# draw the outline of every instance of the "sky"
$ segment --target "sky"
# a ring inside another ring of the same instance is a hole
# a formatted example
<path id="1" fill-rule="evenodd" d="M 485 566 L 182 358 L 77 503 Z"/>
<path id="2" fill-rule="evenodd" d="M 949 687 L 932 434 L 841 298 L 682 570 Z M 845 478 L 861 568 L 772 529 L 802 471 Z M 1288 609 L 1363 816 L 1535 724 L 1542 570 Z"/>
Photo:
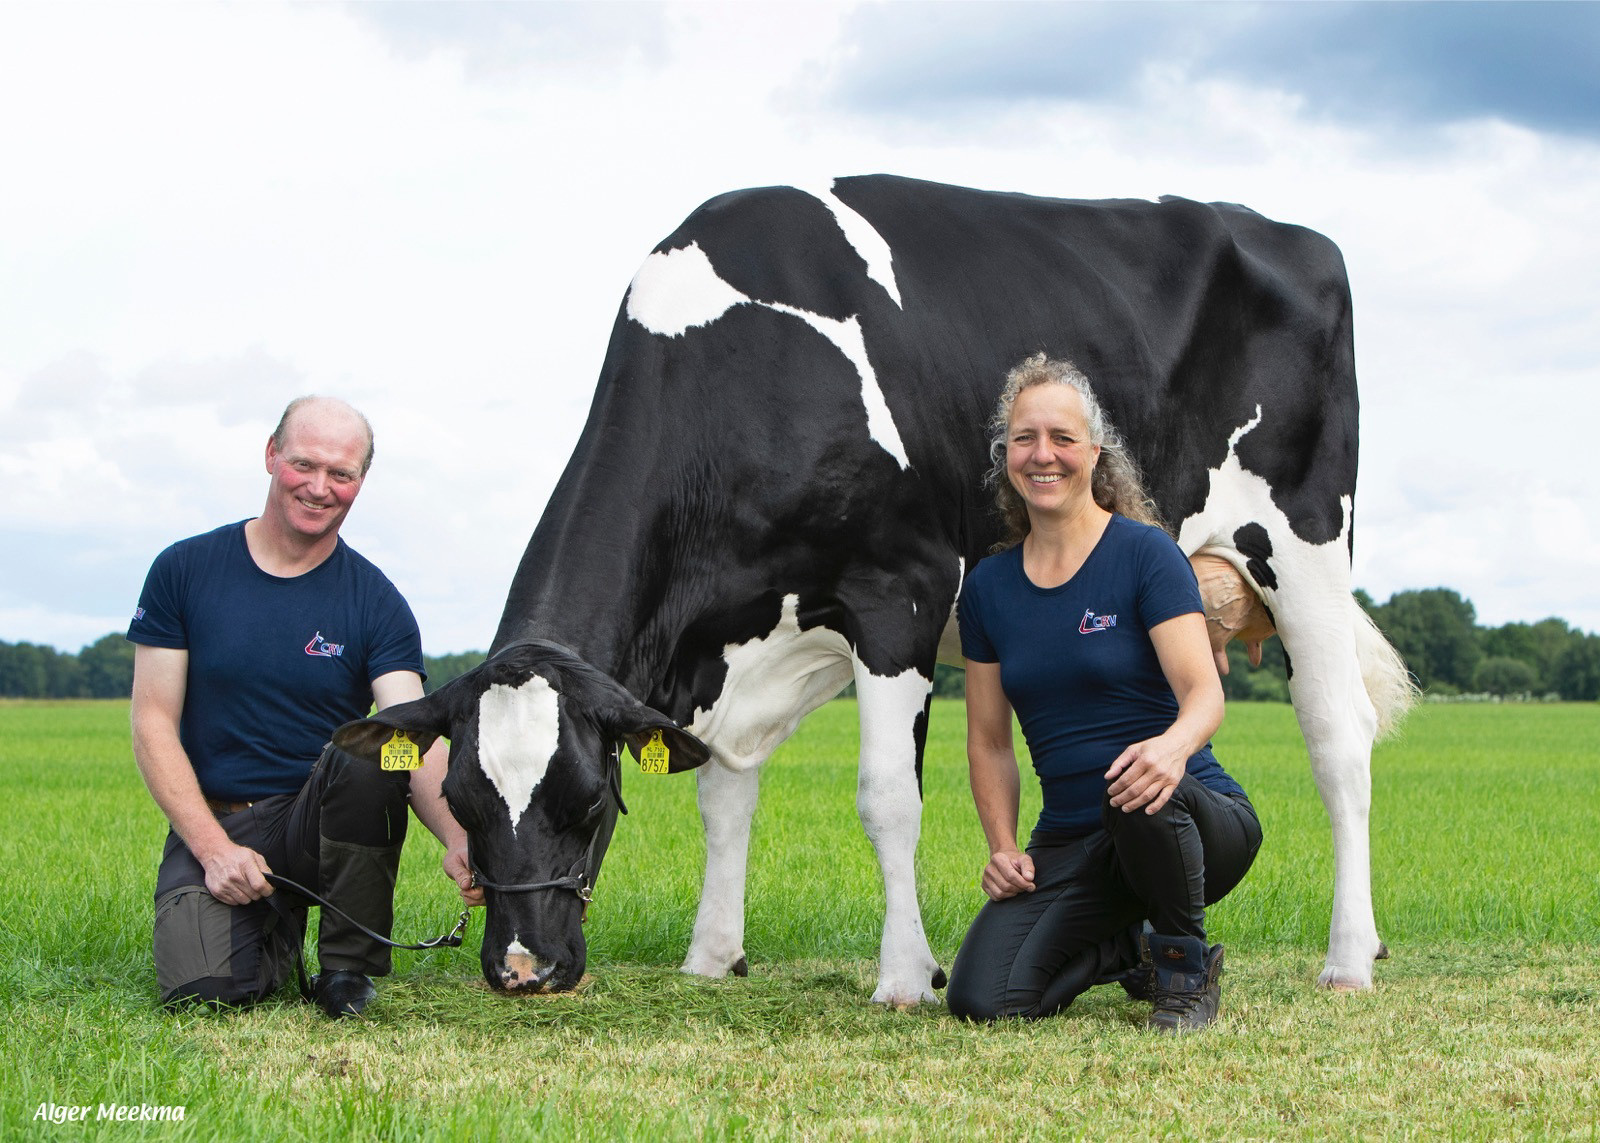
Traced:
<path id="1" fill-rule="evenodd" d="M 702 201 L 728 190 L 882 171 L 981 188 L 1074 198 L 1179 196 L 1237 203 L 1323 232 L 1343 248 L 1354 294 L 1363 451 L 1355 514 L 1354 580 L 1381 602 L 1396 591 L 1447 586 L 1471 600 L 1483 625 L 1556 617 L 1600 632 L 1600 480 L 1595 476 L 1600 378 L 1600 5 L 1585 3 L 206 4 L 0 4 L 0 480 L 0 639 L 75 649 L 127 624 L 150 560 L 171 541 L 258 513 L 265 497 L 264 440 L 288 399 L 312 391 L 353 400 L 376 426 L 377 461 L 342 534 L 388 573 L 413 606 L 429 654 L 487 648 L 519 557 L 581 429 L 619 302 L 645 255 Z"/>

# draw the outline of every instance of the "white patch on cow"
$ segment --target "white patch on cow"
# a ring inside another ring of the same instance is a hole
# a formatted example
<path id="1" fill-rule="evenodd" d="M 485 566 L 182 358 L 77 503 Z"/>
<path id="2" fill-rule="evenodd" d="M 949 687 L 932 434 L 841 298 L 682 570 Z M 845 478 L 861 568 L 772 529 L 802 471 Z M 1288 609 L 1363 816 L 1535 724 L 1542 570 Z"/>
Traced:
<path id="1" fill-rule="evenodd" d="M 1319 981 L 1334 988 L 1370 988 L 1373 959 L 1381 949 L 1372 912 L 1369 845 L 1370 749 L 1380 723 L 1398 715 L 1392 707 L 1406 699 L 1402 666 L 1383 641 L 1372 637 L 1370 626 L 1352 597 L 1348 543 L 1352 505 L 1348 496 L 1342 499 L 1343 519 L 1339 535 L 1322 545 L 1300 540 L 1273 499 L 1267 480 L 1242 468 L 1235 451 L 1240 439 L 1263 420 L 1259 406 L 1253 419 L 1231 435 L 1228 458 L 1212 472 L 1205 506 L 1179 526 L 1178 544 L 1186 554 L 1211 553 L 1230 560 L 1268 604 L 1294 671 L 1289 689 L 1312 762 L 1313 773 L 1332 826 L 1335 860 L 1335 890 L 1328 959 Z M 1266 530 L 1273 549 L 1269 562 L 1278 586 L 1261 588 L 1247 572 L 1232 539 L 1236 530 L 1249 522 Z M 1387 707 L 1381 713 L 1374 705 L 1374 696 Z"/>
<path id="2" fill-rule="evenodd" d="M 887 243 L 869 221 L 834 195 L 831 183 L 828 189 L 805 187 L 799 188 L 814 196 L 830 210 L 846 239 L 866 263 L 868 275 L 882 286 L 899 308 L 904 308 L 894 271 L 892 253 Z"/>
<path id="3" fill-rule="evenodd" d="M 842 635 L 822 626 L 802 632 L 797 619 L 798 596 L 790 594 L 783 598 L 780 617 L 772 632 L 741 644 L 728 644 L 723 651 L 727 669 L 723 689 L 709 708 L 698 709 L 688 730 L 706 742 L 718 762 L 731 769 L 742 770 L 760 765 L 793 731 L 803 717 L 836 695 L 851 680 L 850 647 Z"/>
<path id="4" fill-rule="evenodd" d="M 1333 544 L 1344 566 L 1342 594 L 1349 595 L 1348 532 L 1351 516 L 1350 497 L 1342 497 L 1343 522 L 1340 534 L 1328 544 L 1314 545 L 1299 539 L 1273 499 L 1271 487 L 1263 477 L 1245 470 L 1237 456 L 1237 445 L 1244 436 L 1262 423 L 1263 415 L 1259 404 L 1252 419 L 1230 435 L 1228 455 L 1220 466 L 1210 472 L 1207 499 L 1203 509 L 1181 522 L 1177 542 L 1186 555 L 1194 555 L 1206 549 L 1236 565 L 1248 584 L 1271 603 L 1272 590 L 1260 588 L 1246 571 L 1233 542 L 1234 532 L 1245 523 L 1257 523 L 1266 530 L 1272 546 L 1270 564 L 1281 584 L 1289 579 L 1316 581 L 1326 576 L 1327 550 Z M 1339 620 L 1347 619 L 1341 608 Z"/>
<path id="5" fill-rule="evenodd" d="M 906 451 L 869 358 L 857 316 L 838 321 L 783 303 L 761 302 L 746 296 L 718 276 L 708 257 L 695 243 L 686 248 L 651 254 L 636 274 L 628 294 L 626 305 L 629 317 L 653 333 L 664 336 L 680 336 L 690 328 L 711 324 L 736 305 L 751 304 L 800 318 L 832 343 L 851 364 L 859 376 L 869 435 L 905 469 L 910 467 Z"/>
<path id="6" fill-rule="evenodd" d="M 688 328 L 712 324 L 732 307 L 752 301 L 719 277 L 705 253 L 695 243 L 686 248 L 653 253 L 644 262 L 631 283 L 626 300 L 627 312 L 630 318 L 652 332 L 664 336 L 681 336 Z"/>
<path id="7" fill-rule="evenodd" d="M 855 368 L 861 381 L 863 403 L 866 409 L 868 434 L 898 461 L 903 470 L 910 467 L 906 452 L 874 370 L 869 360 L 861 328 L 857 316 L 838 321 L 785 304 L 774 303 L 769 308 L 801 318 L 832 342 Z"/>
<path id="8" fill-rule="evenodd" d="M 479 764 L 507 806 L 513 832 L 556 751 L 559 735 L 558 694 L 544 678 L 535 674 L 517 688 L 501 684 L 490 686 L 479 698 Z"/>

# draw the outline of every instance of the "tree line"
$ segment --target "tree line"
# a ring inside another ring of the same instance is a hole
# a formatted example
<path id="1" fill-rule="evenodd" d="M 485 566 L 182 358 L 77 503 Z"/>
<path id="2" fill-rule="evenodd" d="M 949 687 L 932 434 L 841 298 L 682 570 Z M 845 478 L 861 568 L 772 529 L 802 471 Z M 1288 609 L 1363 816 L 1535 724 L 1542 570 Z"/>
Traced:
<path id="1" fill-rule="evenodd" d="M 1575 629 L 1559 618 L 1546 618 L 1535 623 L 1513 622 L 1494 627 L 1477 625 L 1474 604 L 1449 588 L 1401 591 L 1379 605 L 1363 590 L 1355 593 L 1359 603 L 1394 646 L 1421 687 L 1427 694 L 1446 697 L 1464 694 L 1540 698 L 1552 696 L 1571 701 L 1600 701 L 1600 636 Z M 1230 672 L 1222 681 L 1228 699 L 1288 701 L 1284 652 L 1276 635 L 1264 643 L 1262 669 L 1251 671 L 1244 649 L 1237 641 L 1229 645 Z"/>
<path id="2" fill-rule="evenodd" d="M 1425 692 L 1436 695 L 1555 696 L 1568 701 L 1600 701 L 1600 635 L 1582 632 L 1558 618 L 1488 627 L 1477 625 L 1474 605 L 1451 589 L 1435 588 L 1397 592 L 1381 605 L 1360 589 L 1355 597 L 1397 649 Z M 119 632 L 102 637 L 74 654 L 31 643 L 0 643 L 0 696 L 34 698 L 126 698 L 131 691 L 133 648 Z M 1276 635 L 1264 643 L 1262 667 L 1251 669 L 1244 648 L 1236 641 L 1229 645 L 1230 672 L 1223 680 L 1226 698 L 1237 701 L 1288 701 L 1284 653 Z M 484 661 L 482 651 L 423 657 L 428 674 L 425 686 L 429 693 Z M 962 697 L 965 675 L 957 668 L 937 666 L 933 693 L 939 697 Z"/>

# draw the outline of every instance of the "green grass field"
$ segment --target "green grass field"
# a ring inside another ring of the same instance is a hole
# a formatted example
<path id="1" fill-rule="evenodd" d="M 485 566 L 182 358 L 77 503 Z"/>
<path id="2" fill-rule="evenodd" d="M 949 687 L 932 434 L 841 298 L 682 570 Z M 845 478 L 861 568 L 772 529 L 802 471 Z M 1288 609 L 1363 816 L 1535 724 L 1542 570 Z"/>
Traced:
<path id="1" fill-rule="evenodd" d="M 627 803 L 588 922 L 591 978 L 576 995 L 511 999 L 488 993 L 479 976 L 474 929 L 462 950 L 401 954 L 366 1021 L 330 1023 L 286 994 L 251 1011 L 223 1016 L 159 1011 L 148 951 L 153 873 L 165 827 L 130 763 L 125 703 L 0 703 L 0 994 L 7 1036 L 0 1054 L 0 1137 L 215 1138 L 994 1138 L 1597 1138 L 1600 1124 L 1600 705 L 1423 707 L 1374 757 L 1374 868 L 1379 929 L 1393 951 L 1370 994 L 1344 996 L 1315 991 L 1331 901 L 1332 861 L 1327 825 L 1289 708 L 1263 704 L 1230 707 L 1217 752 L 1254 797 L 1267 837 L 1248 880 L 1209 915 L 1212 937 L 1229 945 L 1221 1021 L 1201 1036 L 1159 1040 L 1141 1029 L 1146 1010 L 1113 988 L 1093 990 L 1063 1017 L 1030 1025 L 969 1028 L 937 1008 L 901 1013 L 869 1005 L 881 920 L 881 880 L 854 814 L 854 704 L 836 701 L 812 718 L 767 768 L 752 850 L 746 945 L 752 976 L 711 983 L 676 973 L 691 930 L 703 858 L 692 778 L 624 775 Z M 947 966 L 978 903 L 983 844 L 966 790 L 961 706 L 938 702 L 930 734 L 920 863 L 923 912 L 934 951 Z M 416 828 L 402 869 L 397 931 L 431 936 L 454 918 L 453 889 L 437 872 L 438 847 Z M 183 1123 L 97 1123 L 99 1103 L 183 1105 Z M 40 1103 L 90 1106 L 89 1124 L 54 1127 L 33 1118 Z"/>

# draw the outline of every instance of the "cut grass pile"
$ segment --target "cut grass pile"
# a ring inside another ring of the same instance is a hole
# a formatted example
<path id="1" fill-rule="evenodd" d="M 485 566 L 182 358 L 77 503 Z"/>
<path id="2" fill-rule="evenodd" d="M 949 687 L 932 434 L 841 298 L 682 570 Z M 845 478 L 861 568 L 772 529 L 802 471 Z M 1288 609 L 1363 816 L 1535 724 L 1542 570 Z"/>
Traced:
<path id="1" fill-rule="evenodd" d="M 0 703 L 0 1001 L 9 1034 L 0 1055 L 0 1137 L 473 1138 L 1101 1137 L 1154 1134 L 1201 1138 L 1594 1136 L 1600 1129 L 1600 832 L 1592 824 L 1600 802 L 1600 706 L 1426 707 L 1374 758 L 1374 869 L 1379 928 L 1393 951 L 1370 994 L 1341 997 L 1312 988 L 1325 943 L 1332 878 L 1329 832 L 1288 707 L 1234 706 L 1217 751 L 1254 797 L 1268 837 L 1255 871 L 1210 917 L 1213 936 L 1229 945 L 1222 1020 L 1204 1035 L 1160 1041 L 1140 1029 L 1145 1011 L 1113 989 L 1094 989 L 1062 1019 L 973 1029 L 935 1008 L 900 1014 L 869 1005 L 883 908 L 880 875 L 854 815 L 854 704 L 839 701 L 812 718 L 767 769 L 752 849 L 746 945 L 752 977 L 707 983 L 675 972 L 690 937 L 703 857 L 692 779 L 624 774 L 628 806 L 604 869 L 588 929 L 591 979 L 577 995 L 509 1000 L 483 989 L 476 959 L 478 921 L 463 950 L 400 955 L 367 1021 L 329 1023 L 286 994 L 250 1012 L 221 1016 L 159 1011 L 149 959 L 150 895 L 163 827 L 128 758 L 125 703 Z M 976 905 L 983 846 L 966 791 L 960 704 L 936 703 L 928 753 L 920 887 L 931 945 L 947 967 Z M 402 868 L 397 931 L 409 939 L 434 934 L 454 917 L 453 892 L 437 871 L 438 848 L 418 827 Z M 181 1125 L 95 1122 L 99 1103 L 184 1105 Z M 87 1127 L 52 1128 L 32 1117 L 40 1103 L 92 1106 Z"/>

